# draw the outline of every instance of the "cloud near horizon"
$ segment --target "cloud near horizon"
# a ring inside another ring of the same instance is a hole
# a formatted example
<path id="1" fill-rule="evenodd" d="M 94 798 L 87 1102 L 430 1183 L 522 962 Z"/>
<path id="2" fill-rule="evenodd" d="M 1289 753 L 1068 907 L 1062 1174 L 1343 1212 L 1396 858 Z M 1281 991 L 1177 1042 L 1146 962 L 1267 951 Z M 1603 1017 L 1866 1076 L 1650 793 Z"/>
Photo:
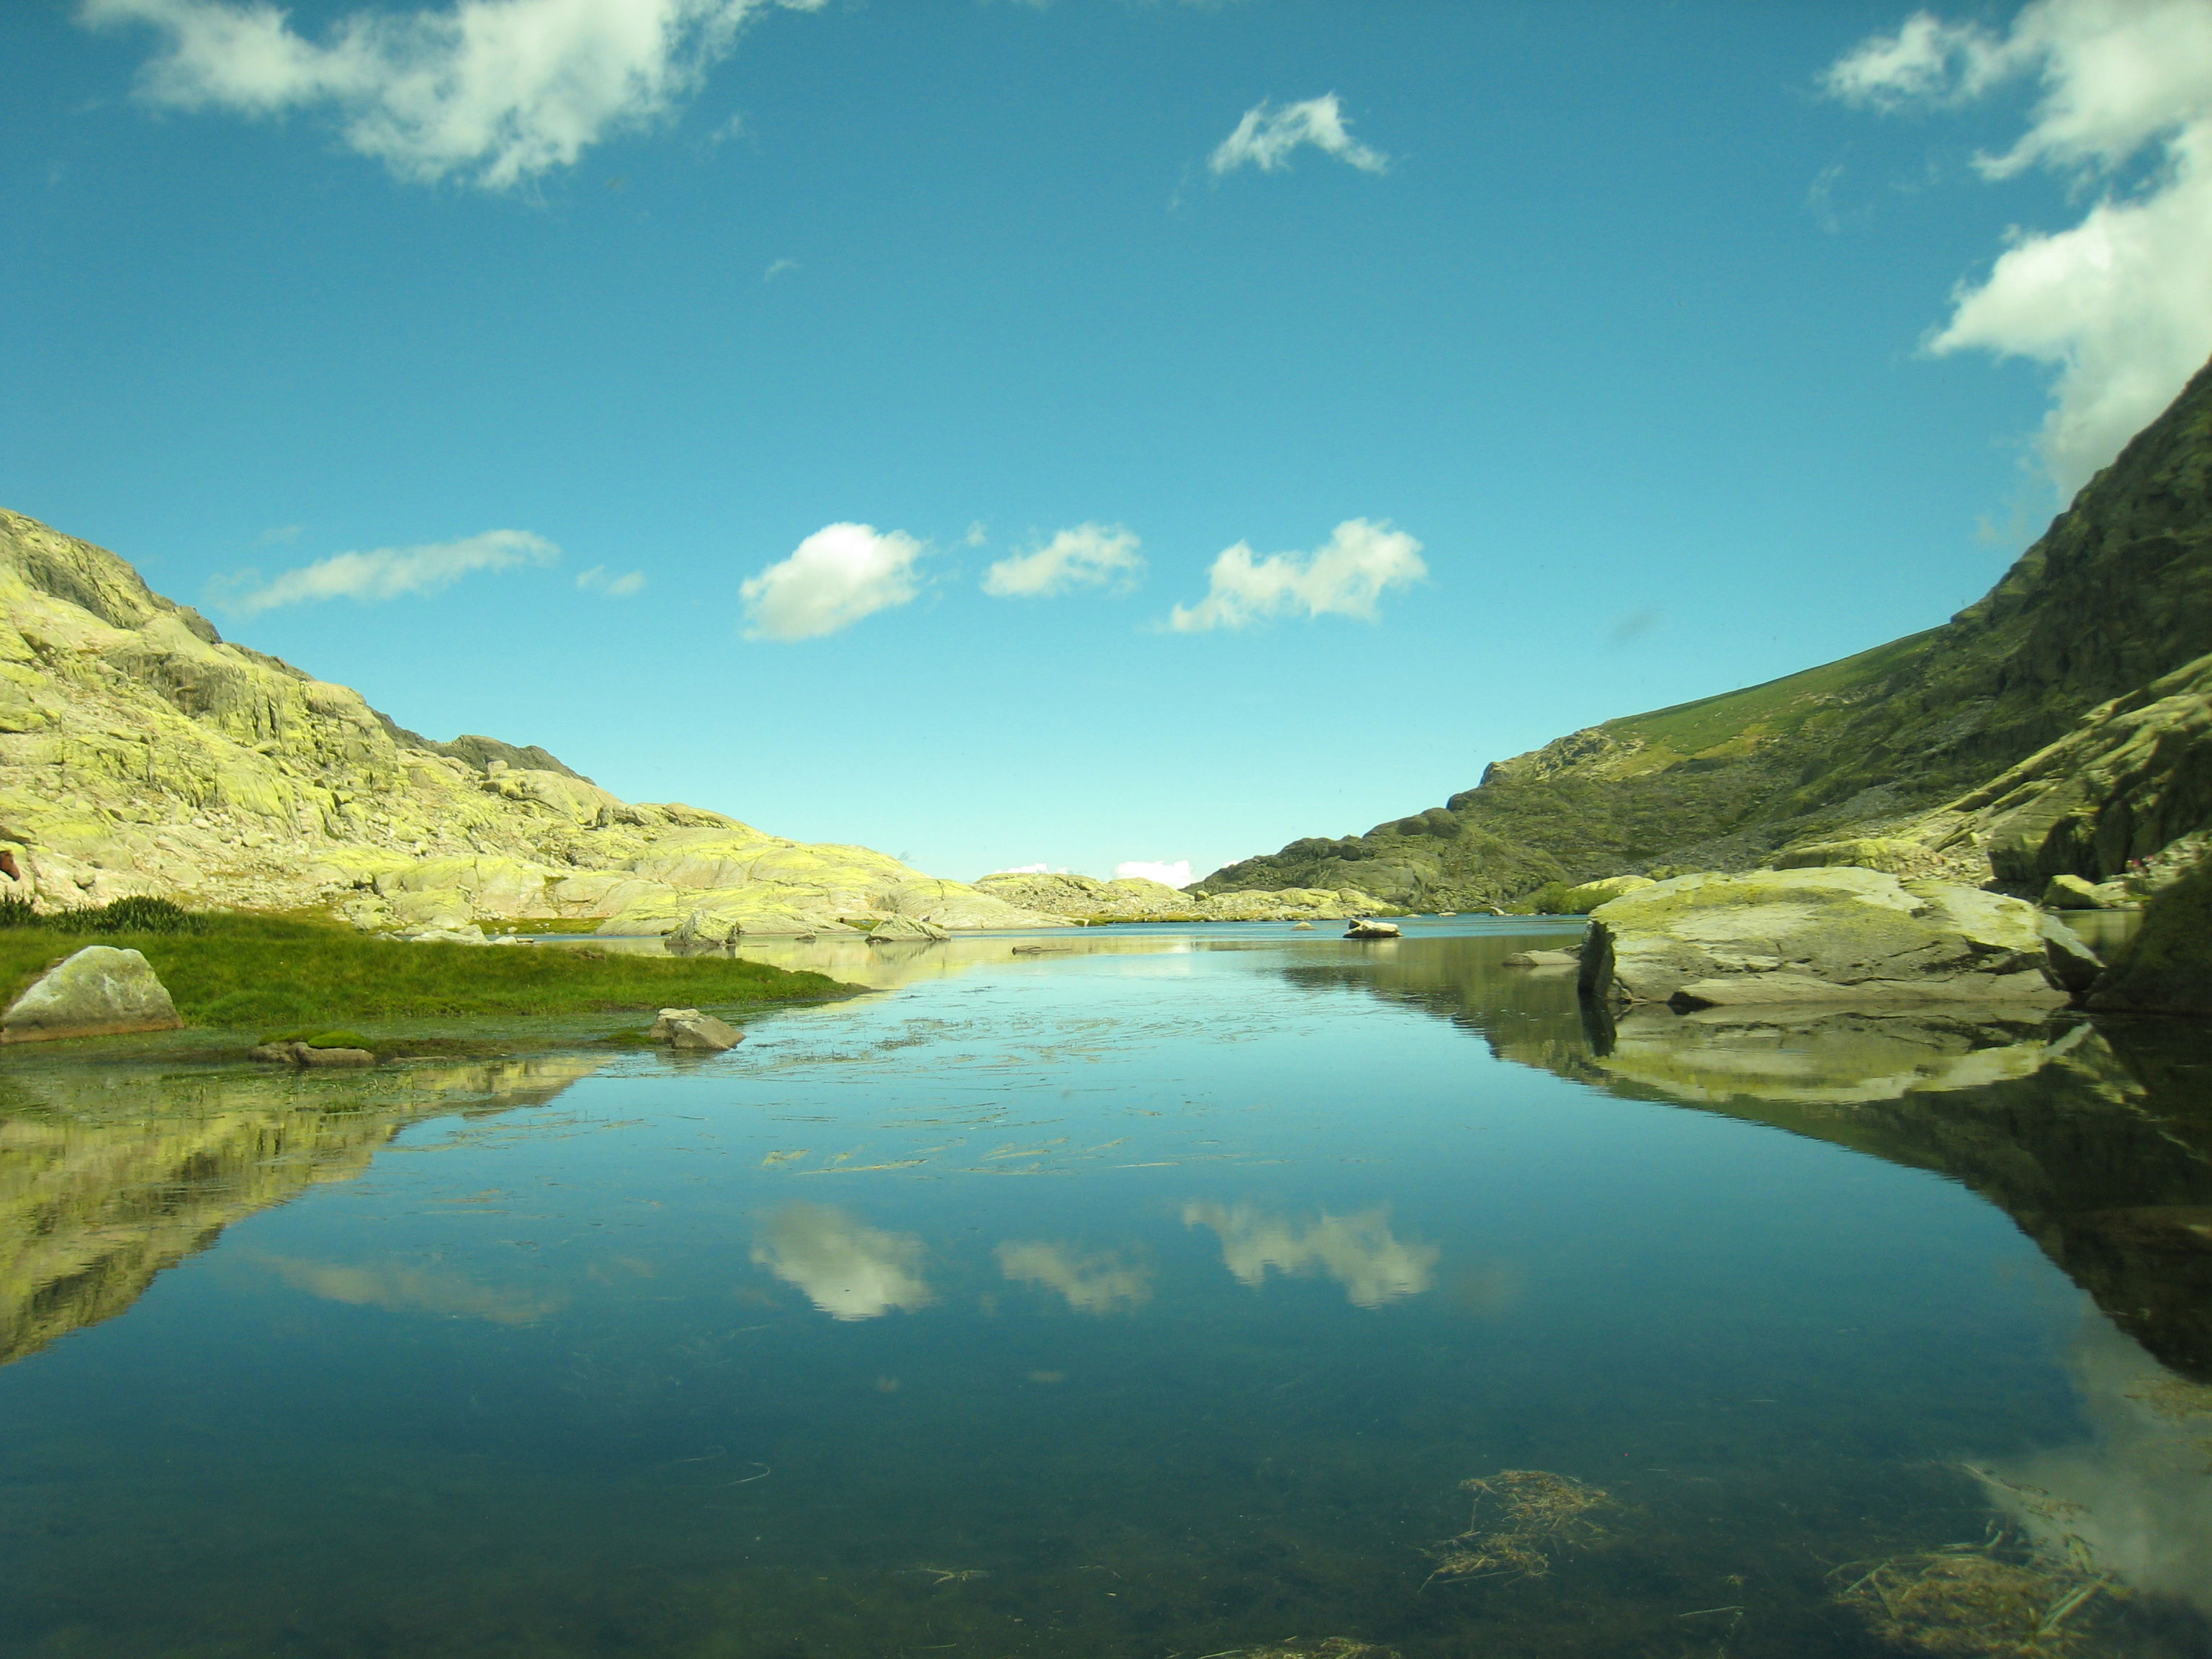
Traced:
<path id="1" fill-rule="evenodd" d="M 1146 568 L 1139 538 L 1125 527 L 1086 522 L 1074 528 L 1060 530 L 1045 545 L 994 562 L 988 569 L 981 586 L 986 594 L 1001 598 L 1049 598 L 1082 586 L 1097 586 L 1117 581 L 1122 590 L 1133 586 Z"/>
<path id="2" fill-rule="evenodd" d="M 747 638 L 791 641 L 823 636 L 840 630 L 878 611 L 910 603 L 921 591 L 913 566 L 927 550 L 927 544 L 901 532 L 879 532 L 871 525 L 842 522 L 830 525 L 806 538 L 791 556 L 744 582 L 739 591 L 750 620 Z"/>
<path id="3" fill-rule="evenodd" d="M 366 603 L 441 591 L 471 572 L 554 563 L 562 555 L 558 546 L 529 532 L 501 528 L 453 542 L 393 549 L 343 552 L 264 580 L 258 570 L 234 572 L 211 583 L 210 603 L 233 615 L 248 616 L 287 605 L 343 598 Z"/>
<path id="4" fill-rule="evenodd" d="M 1376 601 L 1383 592 L 1422 580 L 1428 574 L 1419 541 L 1382 521 L 1357 519 L 1338 525 L 1328 543 L 1311 554 L 1285 553 L 1258 557 L 1248 543 L 1240 542 L 1219 554 L 1209 569 L 1209 594 L 1194 606 L 1175 605 L 1164 626 L 1171 632 L 1199 632 L 1220 628 L 1237 629 L 1286 614 L 1313 617 L 1337 614 L 1371 622 L 1377 619 Z"/>
<path id="5" fill-rule="evenodd" d="M 1872 37 L 1828 69 L 1822 84 L 1838 100 L 1883 112 L 1962 105 L 2018 79 L 2033 78 L 2042 89 L 2025 131 L 2005 154 L 1977 157 L 1977 171 L 1993 182 L 2038 167 L 2077 185 L 2100 185 L 2094 204 L 2075 226 L 2052 233 L 2015 231 L 1983 280 L 1958 287 L 1949 319 L 1926 343 L 1937 356 L 1974 349 L 2054 367 L 2053 404 L 2039 440 L 2043 461 L 2062 493 L 2071 494 L 2167 404 L 2212 349 L 2212 9 L 2199 0 L 2032 0 L 2002 32 L 1917 11 L 1893 34 Z M 2123 183 L 2122 170 L 2148 162 L 2142 182 Z"/>
<path id="6" fill-rule="evenodd" d="M 1389 157 L 1352 138 L 1337 94 L 1276 107 L 1267 100 L 1245 112 L 1234 130 L 1215 149 L 1207 161 L 1210 173 L 1218 179 L 1248 165 L 1267 173 L 1287 170 L 1293 150 L 1308 144 L 1359 170 L 1379 175 L 1388 170 Z"/>
<path id="7" fill-rule="evenodd" d="M 757 14 L 777 9 L 817 11 L 827 0 L 458 0 L 447 9 L 405 12 L 362 9 L 337 18 L 314 40 L 293 30 L 289 14 L 267 0 L 80 0 L 78 20 L 91 28 L 143 25 L 157 31 L 161 45 L 140 70 L 137 95 L 155 106 L 268 118 L 301 109 L 336 112 L 345 146 L 416 183 L 458 177 L 486 189 L 506 189 L 574 162 L 599 138 L 667 118 L 732 49 L 739 30 Z"/>

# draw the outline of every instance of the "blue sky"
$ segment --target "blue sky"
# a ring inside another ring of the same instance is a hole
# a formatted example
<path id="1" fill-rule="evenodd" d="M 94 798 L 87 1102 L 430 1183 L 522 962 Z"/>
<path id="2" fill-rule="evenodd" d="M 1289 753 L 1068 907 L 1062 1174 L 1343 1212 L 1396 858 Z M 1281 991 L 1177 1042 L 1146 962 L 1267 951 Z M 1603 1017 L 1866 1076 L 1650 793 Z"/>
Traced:
<path id="1" fill-rule="evenodd" d="M 710 805 L 787 836 L 869 843 L 953 877 L 1035 863 L 1108 875 L 1124 860 L 1216 864 L 1433 805 L 1498 759 L 1589 723 L 1772 678 L 1936 623 L 1984 590 L 2076 484 L 2212 350 L 2212 11 L 2193 0 L 2050 0 L 1917 15 L 1896 3 L 1063 0 L 469 0 L 424 9 L 203 0 L 39 0 L 0 9 L 14 94 L 0 112 L 0 337 L 16 380 L 0 421 L 0 502 L 112 548 L 243 641 L 356 687 L 404 725 L 543 744 L 623 796 Z"/>

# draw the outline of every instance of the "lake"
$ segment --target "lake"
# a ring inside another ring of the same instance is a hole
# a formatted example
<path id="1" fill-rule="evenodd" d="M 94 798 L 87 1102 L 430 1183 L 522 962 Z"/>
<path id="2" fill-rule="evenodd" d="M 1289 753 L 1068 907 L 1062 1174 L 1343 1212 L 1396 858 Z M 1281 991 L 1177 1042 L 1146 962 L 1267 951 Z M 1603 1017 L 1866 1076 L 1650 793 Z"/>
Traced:
<path id="1" fill-rule="evenodd" d="M 1457 920 L 1373 945 L 1275 927 L 1096 929 L 932 945 L 777 945 L 752 953 L 881 987 L 864 999 L 760 1016 L 726 1056 L 558 1049 L 507 1061 L 293 1075 L 134 1042 L 110 1058 L 11 1051 L 0 1085 L 0 1654 L 42 1659 L 855 1658 L 909 1655 L 1165 1659 L 1273 1655 L 1690 1656 L 2212 1653 L 2212 1047 L 2195 1027 L 1769 1009 L 1753 1020 L 1640 1013 L 1588 1030 L 1565 974 L 1502 967 L 1505 953 L 1571 937 L 1528 922 Z"/>

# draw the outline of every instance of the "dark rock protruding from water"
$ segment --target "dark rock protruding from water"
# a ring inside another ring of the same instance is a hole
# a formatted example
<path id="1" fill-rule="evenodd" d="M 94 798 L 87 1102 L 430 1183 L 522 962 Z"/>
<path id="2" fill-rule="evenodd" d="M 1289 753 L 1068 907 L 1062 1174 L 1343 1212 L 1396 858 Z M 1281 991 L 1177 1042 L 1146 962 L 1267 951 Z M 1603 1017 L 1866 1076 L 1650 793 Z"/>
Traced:
<path id="1" fill-rule="evenodd" d="M 2090 988 L 2087 1006 L 2100 1012 L 2212 1016 L 2212 863 L 2207 863 L 2156 896 L 2148 903 L 2141 928 L 2116 954 L 2112 965 Z"/>

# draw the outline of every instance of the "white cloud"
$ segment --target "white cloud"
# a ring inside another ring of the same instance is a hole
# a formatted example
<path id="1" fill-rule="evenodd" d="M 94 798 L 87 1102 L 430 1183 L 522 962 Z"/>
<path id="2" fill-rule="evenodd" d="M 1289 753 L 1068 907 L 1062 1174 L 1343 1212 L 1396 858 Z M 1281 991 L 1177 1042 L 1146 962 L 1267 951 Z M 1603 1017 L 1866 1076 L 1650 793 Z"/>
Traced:
<path id="1" fill-rule="evenodd" d="M 1126 587 L 1145 569 L 1139 538 L 1122 526 L 1087 522 L 1074 528 L 1060 530 L 1046 545 L 1000 560 L 989 567 L 982 581 L 983 592 L 995 597 L 1050 597 L 1078 586 L 1099 586 L 1120 577 Z"/>
<path id="2" fill-rule="evenodd" d="M 1207 167 L 1217 178 L 1249 165 L 1267 173 L 1288 169 L 1291 153 L 1302 145 L 1310 145 L 1363 171 L 1380 174 L 1387 170 L 1389 158 L 1351 137 L 1337 95 L 1334 94 L 1275 108 L 1267 100 L 1245 112 L 1235 130 L 1213 150 Z"/>
<path id="3" fill-rule="evenodd" d="M 773 282 L 781 276 L 799 270 L 803 268 L 798 260 L 787 258 L 781 258 L 772 262 L 764 270 L 763 279 L 764 284 Z"/>
<path id="4" fill-rule="evenodd" d="M 2031 0 L 2003 33 L 1916 14 L 1895 34 L 1871 39 L 1828 70 L 1824 84 L 1838 98 L 1881 109 L 1959 103 L 2018 77 L 2034 77 L 2043 92 L 2020 139 L 2004 154 L 1978 158 L 1978 171 L 1995 181 L 2039 167 L 2080 184 L 2102 181 L 2102 192 L 2077 224 L 2058 232 L 2016 232 L 1983 282 L 1961 285 L 1949 320 L 1929 342 L 1940 355 L 1970 349 L 2041 361 L 2057 370 L 2039 447 L 2055 481 L 2067 492 L 2079 485 L 2166 405 L 2212 350 L 2212 9 L 2201 0 Z M 2131 163 L 2150 162 L 2146 181 L 2130 187 L 2115 176 Z"/>
<path id="5" fill-rule="evenodd" d="M 162 36 L 161 47 L 140 72 L 139 96 L 159 106 L 265 117 L 312 108 L 336 112 L 345 143 L 405 179 L 427 182 L 458 176 L 489 188 L 505 188 L 575 161 L 585 149 L 611 132 L 665 118 L 731 48 L 743 23 L 772 6 L 817 10 L 825 0 L 459 0 L 443 10 L 361 10 L 339 18 L 315 39 L 294 32 L 288 13 L 267 0 L 82 0 L 78 17 L 89 27 L 145 24 Z"/>
<path id="6" fill-rule="evenodd" d="M 1114 869 L 1114 878 L 1141 878 L 1158 882 L 1179 889 L 1188 887 L 1196 878 L 1188 859 L 1171 862 L 1133 860 L 1118 863 Z"/>
<path id="7" fill-rule="evenodd" d="M 218 580 L 210 602 L 233 614 L 249 615 L 285 605 L 344 598 L 366 602 L 441 591 L 465 575 L 480 570 L 499 570 L 523 564 L 548 564 L 558 559 L 561 550 L 547 540 L 522 530 L 495 530 L 457 541 L 405 548 L 343 552 L 264 580 L 258 571 L 243 571 Z"/>
<path id="8" fill-rule="evenodd" d="M 1263 1287 L 1271 1270 L 1291 1276 L 1319 1270 L 1341 1285 L 1353 1306 L 1373 1307 L 1429 1290 L 1441 1252 L 1437 1246 L 1397 1240 L 1389 1224 L 1389 1212 L 1384 1206 L 1342 1217 L 1324 1212 L 1315 1221 L 1297 1222 L 1242 1204 L 1231 1207 L 1193 1201 L 1183 1208 L 1184 1225 L 1210 1227 L 1221 1239 L 1224 1264 L 1241 1283 L 1255 1290 Z"/>
<path id="9" fill-rule="evenodd" d="M 908 604 L 920 592 L 913 565 L 927 550 L 925 544 L 900 532 L 880 532 L 866 524 L 836 523 L 806 538 L 791 556 L 743 583 L 740 592 L 751 623 L 746 637 L 794 641 L 832 634 L 878 611 Z"/>
<path id="10" fill-rule="evenodd" d="M 647 580 L 642 572 L 635 571 L 619 575 L 610 575 L 605 566 L 596 566 L 577 574 L 574 585 L 580 590 L 602 592 L 611 598 L 625 598 L 634 595 L 645 586 Z"/>
<path id="11" fill-rule="evenodd" d="M 1171 631 L 1196 632 L 1224 627 L 1239 629 L 1252 622 L 1288 614 L 1314 617 L 1334 613 L 1373 621 L 1380 593 L 1426 577 L 1419 542 L 1388 524 L 1362 519 L 1339 524 L 1328 544 L 1312 554 L 1285 553 L 1260 557 L 1243 541 L 1219 554 L 1211 568 L 1208 596 L 1194 606 L 1175 605 L 1166 624 Z"/>
<path id="12" fill-rule="evenodd" d="M 1010 1241 L 998 1245 L 995 1254 L 1004 1276 L 1012 1282 L 1037 1284 L 1059 1293 L 1074 1311 L 1097 1316 L 1141 1307 L 1152 1296 L 1151 1273 L 1146 1267 L 1127 1263 L 1115 1253 L 1079 1255 L 1068 1245 L 1041 1241 Z"/>
<path id="13" fill-rule="evenodd" d="M 1039 874 L 1048 873 L 1061 874 L 1071 873 L 1066 866 L 1052 866 L 1043 861 L 1033 864 L 1009 867 L 991 872 L 994 874 Z"/>

